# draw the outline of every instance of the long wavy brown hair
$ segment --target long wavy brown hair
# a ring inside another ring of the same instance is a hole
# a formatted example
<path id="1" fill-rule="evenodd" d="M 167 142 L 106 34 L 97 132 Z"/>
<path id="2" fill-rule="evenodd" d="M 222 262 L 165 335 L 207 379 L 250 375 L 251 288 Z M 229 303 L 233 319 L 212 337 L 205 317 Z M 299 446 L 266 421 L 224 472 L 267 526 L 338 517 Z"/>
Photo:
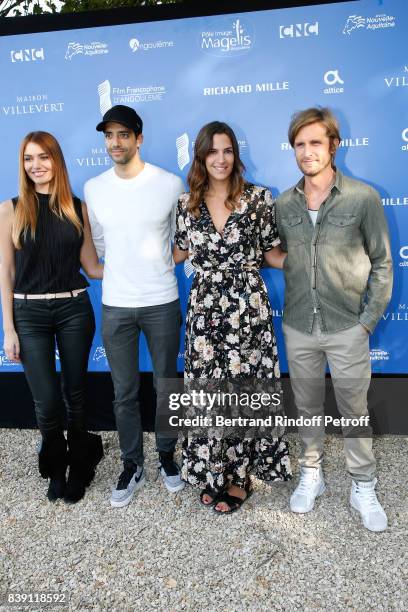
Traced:
<path id="1" fill-rule="evenodd" d="M 199 132 L 194 147 L 194 158 L 187 177 L 190 193 L 188 205 L 189 212 L 197 218 L 200 213 L 199 206 L 205 197 L 205 193 L 208 188 L 208 175 L 205 164 L 205 160 L 213 146 L 213 138 L 215 134 L 225 134 L 230 138 L 234 155 L 234 162 L 229 183 L 229 191 L 224 205 L 231 211 L 235 210 L 238 200 L 242 193 L 245 182 L 242 175 L 245 170 L 245 166 L 240 158 L 238 142 L 232 128 L 225 123 L 216 121 L 204 125 Z"/>
<path id="2" fill-rule="evenodd" d="M 28 133 L 21 143 L 19 155 L 19 193 L 13 221 L 12 236 L 13 243 L 16 249 L 21 249 L 21 236 L 25 238 L 29 230 L 34 240 L 37 223 L 39 202 L 34 183 L 28 176 L 24 167 L 24 154 L 28 143 L 34 143 L 40 146 L 51 159 L 53 168 L 53 177 L 50 188 L 51 188 L 49 205 L 52 212 L 60 218 L 70 220 L 80 235 L 83 230 L 81 222 L 75 210 L 73 198 L 64 157 L 58 141 L 50 133 L 42 131 L 37 131 Z"/>

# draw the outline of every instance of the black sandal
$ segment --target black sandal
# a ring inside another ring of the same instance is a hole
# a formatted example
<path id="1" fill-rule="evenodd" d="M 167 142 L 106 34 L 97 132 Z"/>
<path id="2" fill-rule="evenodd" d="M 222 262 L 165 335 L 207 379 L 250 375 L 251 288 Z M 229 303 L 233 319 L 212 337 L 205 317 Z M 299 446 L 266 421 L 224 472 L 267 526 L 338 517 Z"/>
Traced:
<path id="1" fill-rule="evenodd" d="M 225 503 L 229 506 L 229 510 L 224 511 L 218 510 L 214 507 L 213 510 L 216 514 L 231 514 L 239 510 L 245 501 L 252 495 L 253 491 L 250 480 L 248 479 L 244 489 L 247 494 L 245 498 L 243 499 L 229 494 L 228 491 L 223 491 L 218 497 L 215 505 L 219 503 Z"/>
<path id="2" fill-rule="evenodd" d="M 204 506 L 206 507 L 210 507 L 217 503 L 218 503 L 220 494 L 214 490 L 209 486 L 205 487 L 200 493 L 199 498 L 200 503 Z M 211 502 L 207 503 L 206 504 L 203 500 L 204 495 L 207 495 L 213 498 Z"/>

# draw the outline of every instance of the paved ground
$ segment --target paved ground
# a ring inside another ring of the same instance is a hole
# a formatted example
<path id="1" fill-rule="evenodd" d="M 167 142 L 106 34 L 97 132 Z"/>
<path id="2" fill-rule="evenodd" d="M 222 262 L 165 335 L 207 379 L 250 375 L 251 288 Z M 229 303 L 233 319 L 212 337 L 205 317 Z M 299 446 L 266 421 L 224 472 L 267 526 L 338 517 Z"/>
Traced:
<path id="1" fill-rule="evenodd" d="M 72 507 L 60 501 L 52 505 L 45 499 L 46 483 L 37 475 L 35 449 L 38 433 L 31 431 L 2 430 L 0 455 L 0 581 L 2 595 L 8 589 L 14 592 L 44 591 L 64 593 L 70 596 L 70 605 L 55 610 L 93 610 L 126 612 L 135 610 L 188 611 L 316 610 L 357 611 L 408 610 L 408 439 L 392 437 L 374 440 L 379 470 L 378 494 L 389 516 L 389 531 L 379 534 L 367 532 L 350 512 L 348 507 L 349 479 L 345 473 L 341 439 L 330 437 L 327 441 L 325 471 L 328 489 L 312 514 L 302 516 L 290 514 L 287 504 L 293 484 L 275 484 L 271 488 L 256 480 L 254 495 L 236 515 L 220 517 L 198 504 L 196 492 L 191 488 L 172 496 L 155 477 L 155 452 L 151 434 L 147 435 L 148 483 L 126 509 L 112 509 L 108 502 L 111 487 L 120 471 L 116 433 L 103 434 L 106 455 L 99 467 L 96 479 L 84 499 Z M 297 436 L 290 436 L 293 456 L 297 455 Z M 28 611 L 52 609 L 30 605 Z"/>

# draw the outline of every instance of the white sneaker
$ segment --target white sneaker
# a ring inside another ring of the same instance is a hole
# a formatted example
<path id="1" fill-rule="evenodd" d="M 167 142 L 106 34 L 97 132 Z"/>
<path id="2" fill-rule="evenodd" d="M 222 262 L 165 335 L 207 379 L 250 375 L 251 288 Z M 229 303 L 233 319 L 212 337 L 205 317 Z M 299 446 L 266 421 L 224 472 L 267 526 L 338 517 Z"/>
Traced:
<path id="1" fill-rule="evenodd" d="M 377 480 L 376 478 L 371 481 L 352 481 L 350 497 L 350 504 L 361 516 L 365 527 L 370 531 L 379 532 L 386 530 L 388 523 L 387 517 L 384 510 L 378 500 L 375 491 L 375 487 Z"/>
<path id="2" fill-rule="evenodd" d="M 300 479 L 297 487 L 290 498 L 290 508 L 292 512 L 299 513 L 305 513 L 310 512 L 313 508 L 316 497 L 320 496 L 324 492 L 326 487 L 324 481 L 321 467 L 315 468 L 301 467 Z"/>
<path id="3" fill-rule="evenodd" d="M 123 507 L 129 504 L 135 492 L 145 484 L 145 476 L 143 467 L 132 465 L 125 465 L 124 469 L 119 478 L 116 488 L 112 490 L 110 501 L 111 507 Z"/>
<path id="4" fill-rule="evenodd" d="M 180 473 L 180 469 L 178 465 L 173 461 L 173 452 L 159 452 L 159 458 L 160 462 L 158 466 L 159 472 L 162 478 L 163 482 L 168 490 L 173 493 L 181 491 L 185 488 L 185 482 L 181 480 Z"/>

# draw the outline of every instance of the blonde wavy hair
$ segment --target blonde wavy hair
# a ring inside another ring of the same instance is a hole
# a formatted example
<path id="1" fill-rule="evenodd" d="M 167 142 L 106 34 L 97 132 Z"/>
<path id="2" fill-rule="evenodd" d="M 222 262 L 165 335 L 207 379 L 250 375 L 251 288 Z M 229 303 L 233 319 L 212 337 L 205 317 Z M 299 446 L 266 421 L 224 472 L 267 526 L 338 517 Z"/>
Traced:
<path id="1" fill-rule="evenodd" d="M 336 118 L 330 109 L 326 107 L 312 107 L 305 110 L 297 112 L 292 116 L 288 131 L 288 138 L 291 146 L 294 147 L 295 140 L 297 135 L 301 129 L 312 124 L 317 123 L 323 124 L 326 129 L 326 133 L 330 142 L 330 152 L 332 156 L 332 166 L 334 166 L 334 159 L 337 148 L 341 140 L 339 124 Z"/>

